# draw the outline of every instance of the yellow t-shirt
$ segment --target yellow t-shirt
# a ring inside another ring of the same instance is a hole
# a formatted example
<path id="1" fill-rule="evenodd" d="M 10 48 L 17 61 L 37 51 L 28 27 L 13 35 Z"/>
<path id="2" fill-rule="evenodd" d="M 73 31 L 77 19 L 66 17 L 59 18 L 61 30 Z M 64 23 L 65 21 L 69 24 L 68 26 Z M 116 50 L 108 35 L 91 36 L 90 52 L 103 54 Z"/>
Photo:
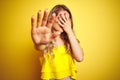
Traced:
<path id="1" fill-rule="evenodd" d="M 66 47 L 64 46 L 58 46 L 53 48 L 54 57 L 50 55 L 50 53 L 46 53 L 45 56 L 46 57 L 40 56 L 41 71 L 41 79 L 43 79 L 48 80 L 52 78 L 59 79 L 70 76 L 71 78 L 76 79 L 76 69 L 75 62 L 72 57 L 70 53 L 66 53 Z"/>

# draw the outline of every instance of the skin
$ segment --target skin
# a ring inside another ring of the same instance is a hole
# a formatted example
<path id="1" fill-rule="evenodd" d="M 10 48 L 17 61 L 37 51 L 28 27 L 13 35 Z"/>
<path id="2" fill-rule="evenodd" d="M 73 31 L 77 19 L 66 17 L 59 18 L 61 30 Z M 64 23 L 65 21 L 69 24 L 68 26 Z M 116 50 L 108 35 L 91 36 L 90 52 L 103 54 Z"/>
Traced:
<path id="1" fill-rule="evenodd" d="M 47 8 L 44 12 L 44 14 L 41 22 L 41 15 L 42 15 L 41 11 L 38 11 L 37 18 L 37 24 L 35 24 L 35 19 L 33 15 L 31 18 L 31 27 L 32 25 L 31 33 L 32 39 L 35 45 L 36 46 L 38 46 L 36 47 L 43 45 L 41 44 L 46 44 L 50 42 L 54 39 L 56 39 L 55 45 L 57 46 L 62 45 L 64 45 L 65 44 L 63 40 L 60 38 L 60 34 L 64 31 L 66 32 L 69 39 L 70 44 L 72 51 L 72 56 L 76 61 L 81 62 L 83 59 L 83 51 L 78 42 L 76 39 L 76 38 L 71 27 L 71 21 L 69 17 L 69 13 L 67 11 L 63 10 L 60 11 L 56 17 L 55 13 L 54 12 L 48 22 L 47 24 L 48 15 L 48 11 Z M 68 80 L 69 76 L 67 77 L 60 80 Z M 53 26 L 54 30 L 52 34 L 51 32 L 51 29 Z"/>

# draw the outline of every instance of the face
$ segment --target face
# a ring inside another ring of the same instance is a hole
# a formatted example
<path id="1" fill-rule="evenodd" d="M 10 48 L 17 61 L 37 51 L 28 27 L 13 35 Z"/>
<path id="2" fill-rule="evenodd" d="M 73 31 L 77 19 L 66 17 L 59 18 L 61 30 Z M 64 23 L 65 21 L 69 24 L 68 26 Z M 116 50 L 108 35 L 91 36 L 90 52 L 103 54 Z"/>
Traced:
<path id="1" fill-rule="evenodd" d="M 57 16 L 53 25 L 54 32 L 55 31 L 59 31 L 61 33 L 64 31 L 61 26 L 57 23 L 58 17 L 60 17 L 60 15 L 64 15 L 65 17 L 65 14 L 68 19 L 69 17 L 69 13 L 67 11 L 63 10 L 59 11 L 59 12 Z"/>

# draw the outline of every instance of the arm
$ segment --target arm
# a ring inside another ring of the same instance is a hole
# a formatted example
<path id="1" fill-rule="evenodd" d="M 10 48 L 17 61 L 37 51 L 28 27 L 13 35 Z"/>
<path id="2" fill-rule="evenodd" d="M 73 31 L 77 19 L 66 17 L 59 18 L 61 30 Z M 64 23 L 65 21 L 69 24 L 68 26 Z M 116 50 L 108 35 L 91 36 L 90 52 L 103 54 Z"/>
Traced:
<path id="1" fill-rule="evenodd" d="M 68 34 L 69 41 L 71 46 L 72 51 L 72 55 L 76 61 L 80 62 L 83 61 L 83 51 L 78 42 L 73 32 L 74 31 L 70 31 Z"/>
<path id="2" fill-rule="evenodd" d="M 66 32 L 69 39 L 70 44 L 72 51 L 72 55 L 75 60 L 79 62 L 83 60 L 83 51 L 78 42 L 75 36 L 71 27 L 71 20 L 68 16 L 70 15 L 66 14 L 64 15 L 60 15 L 58 19 L 59 19 L 58 22 L 58 23 L 64 30 Z"/>

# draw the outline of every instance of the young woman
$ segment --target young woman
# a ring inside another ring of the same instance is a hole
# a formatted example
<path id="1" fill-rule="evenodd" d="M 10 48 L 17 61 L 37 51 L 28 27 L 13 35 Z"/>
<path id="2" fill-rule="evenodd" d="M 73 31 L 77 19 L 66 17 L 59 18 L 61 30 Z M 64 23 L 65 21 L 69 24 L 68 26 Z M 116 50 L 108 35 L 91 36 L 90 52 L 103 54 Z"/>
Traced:
<path id="1" fill-rule="evenodd" d="M 73 25 L 72 16 L 70 10 L 64 5 L 56 5 L 50 12 L 49 14 L 47 9 L 45 9 L 43 17 L 41 22 L 41 15 L 42 15 L 41 11 L 38 12 L 37 19 L 37 25 L 35 25 L 35 20 L 34 16 L 32 16 L 31 21 L 32 28 L 31 31 L 32 39 L 34 43 L 36 49 L 40 51 L 41 57 L 40 55 L 41 73 L 41 79 L 44 80 L 75 80 L 76 78 L 76 71 L 75 60 L 79 62 L 83 60 L 83 53 L 82 49 L 79 44 L 79 42 L 76 38 L 73 31 Z"/>

